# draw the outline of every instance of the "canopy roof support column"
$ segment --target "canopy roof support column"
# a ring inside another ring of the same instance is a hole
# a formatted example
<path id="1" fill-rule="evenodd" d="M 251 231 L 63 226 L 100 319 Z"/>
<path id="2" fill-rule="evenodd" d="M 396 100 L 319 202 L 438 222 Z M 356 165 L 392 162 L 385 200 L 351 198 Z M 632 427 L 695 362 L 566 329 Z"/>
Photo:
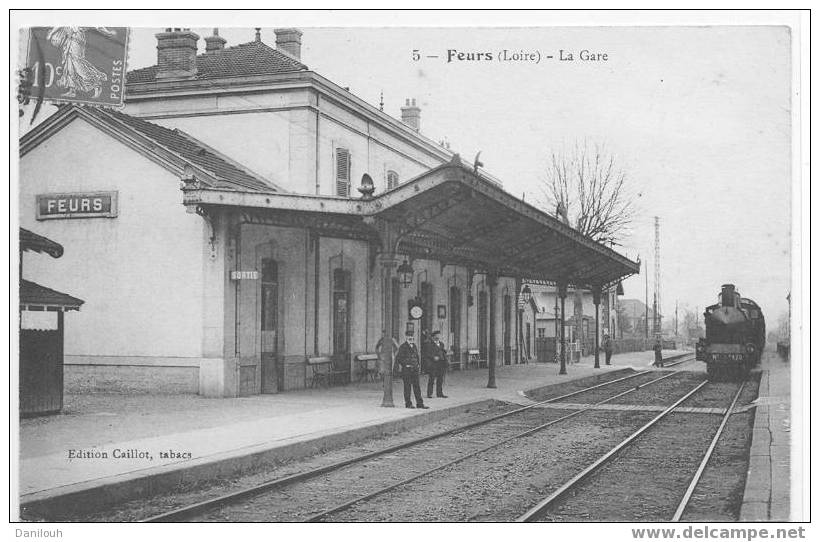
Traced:
<path id="1" fill-rule="evenodd" d="M 489 273 L 486 280 L 489 287 L 489 345 L 488 368 L 488 388 L 496 388 L 496 382 L 495 377 L 497 346 L 496 343 L 496 300 L 498 277 L 496 273 Z"/>
<path id="2" fill-rule="evenodd" d="M 381 357 L 383 380 L 383 396 L 382 407 L 394 407 L 392 391 L 392 370 L 394 363 L 394 340 L 391 333 L 393 326 L 392 318 L 393 312 L 392 279 L 394 271 L 398 266 L 398 260 L 394 255 L 382 254 L 380 258 L 381 276 L 382 303 L 383 311 L 382 318 Z"/>
<path id="3" fill-rule="evenodd" d="M 563 375 L 567 374 L 566 363 L 566 351 L 565 328 L 565 301 L 567 293 L 567 281 L 561 281 L 557 283 L 558 289 L 558 294 L 560 298 L 561 311 L 560 322 L 560 348 L 561 352 L 560 357 L 560 366 L 559 375 Z"/>
<path id="4" fill-rule="evenodd" d="M 522 282 L 521 277 L 516 277 L 515 282 L 516 293 L 515 304 L 515 317 L 516 353 L 516 363 L 523 364 L 521 337 L 522 329 L 523 309 L 521 309 L 521 294 Z"/>
<path id="5" fill-rule="evenodd" d="M 595 307 L 595 329 L 594 352 L 594 368 L 600 368 L 599 347 L 599 313 L 601 297 L 601 290 L 600 286 L 597 286 L 592 289 L 593 302 Z"/>
<path id="6" fill-rule="evenodd" d="M 379 260 L 381 269 L 382 317 L 381 357 L 383 380 L 383 394 L 382 407 L 394 407 L 392 388 L 394 357 L 394 340 L 392 336 L 393 322 L 393 311 L 392 280 L 395 271 L 398 267 L 398 257 L 396 253 L 396 248 L 401 237 L 396 227 L 386 220 L 376 218 L 371 220 L 379 235 L 380 246 Z"/>

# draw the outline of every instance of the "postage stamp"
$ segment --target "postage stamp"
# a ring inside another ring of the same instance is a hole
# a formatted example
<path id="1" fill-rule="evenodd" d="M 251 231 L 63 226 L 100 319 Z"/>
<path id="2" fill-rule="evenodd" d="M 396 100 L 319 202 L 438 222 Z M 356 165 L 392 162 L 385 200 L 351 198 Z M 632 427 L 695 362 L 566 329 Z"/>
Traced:
<path id="1" fill-rule="evenodd" d="M 123 27 L 31 27 L 29 34 L 27 67 L 32 71 L 32 96 L 55 102 L 67 102 L 122 107 L 125 93 L 126 58 L 128 46 L 129 28 Z"/>

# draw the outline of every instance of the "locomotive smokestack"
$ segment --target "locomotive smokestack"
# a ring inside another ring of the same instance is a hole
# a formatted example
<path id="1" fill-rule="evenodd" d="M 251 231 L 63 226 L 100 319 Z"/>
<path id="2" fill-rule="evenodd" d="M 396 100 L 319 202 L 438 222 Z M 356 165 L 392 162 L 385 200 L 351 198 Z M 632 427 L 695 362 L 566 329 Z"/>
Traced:
<path id="1" fill-rule="evenodd" d="M 735 286 L 732 284 L 724 284 L 721 288 L 721 306 L 726 307 L 735 306 Z"/>

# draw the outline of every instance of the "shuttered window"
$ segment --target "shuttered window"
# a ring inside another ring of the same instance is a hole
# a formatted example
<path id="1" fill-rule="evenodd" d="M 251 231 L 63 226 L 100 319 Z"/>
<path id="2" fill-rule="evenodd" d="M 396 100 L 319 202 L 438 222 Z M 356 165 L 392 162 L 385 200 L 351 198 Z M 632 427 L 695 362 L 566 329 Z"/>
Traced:
<path id="1" fill-rule="evenodd" d="M 398 174 L 394 171 L 391 170 L 387 172 L 387 189 L 389 190 L 397 187 L 399 183 L 399 178 Z"/>
<path id="2" fill-rule="evenodd" d="M 350 153 L 348 149 L 340 148 L 336 148 L 336 195 L 344 197 L 350 197 L 350 178 L 351 166 Z"/>

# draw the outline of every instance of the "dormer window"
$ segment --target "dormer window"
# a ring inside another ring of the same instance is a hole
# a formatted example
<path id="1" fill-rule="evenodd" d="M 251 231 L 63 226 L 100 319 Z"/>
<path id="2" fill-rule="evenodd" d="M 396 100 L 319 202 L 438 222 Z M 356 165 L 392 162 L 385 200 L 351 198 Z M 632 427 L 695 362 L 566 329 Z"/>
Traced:
<path id="1" fill-rule="evenodd" d="M 389 170 L 387 173 L 387 189 L 390 190 L 397 187 L 399 183 L 399 176 L 395 171 Z"/>
<path id="2" fill-rule="evenodd" d="M 350 197 L 351 158 L 349 150 L 344 148 L 336 148 L 336 176 L 336 196 Z"/>

